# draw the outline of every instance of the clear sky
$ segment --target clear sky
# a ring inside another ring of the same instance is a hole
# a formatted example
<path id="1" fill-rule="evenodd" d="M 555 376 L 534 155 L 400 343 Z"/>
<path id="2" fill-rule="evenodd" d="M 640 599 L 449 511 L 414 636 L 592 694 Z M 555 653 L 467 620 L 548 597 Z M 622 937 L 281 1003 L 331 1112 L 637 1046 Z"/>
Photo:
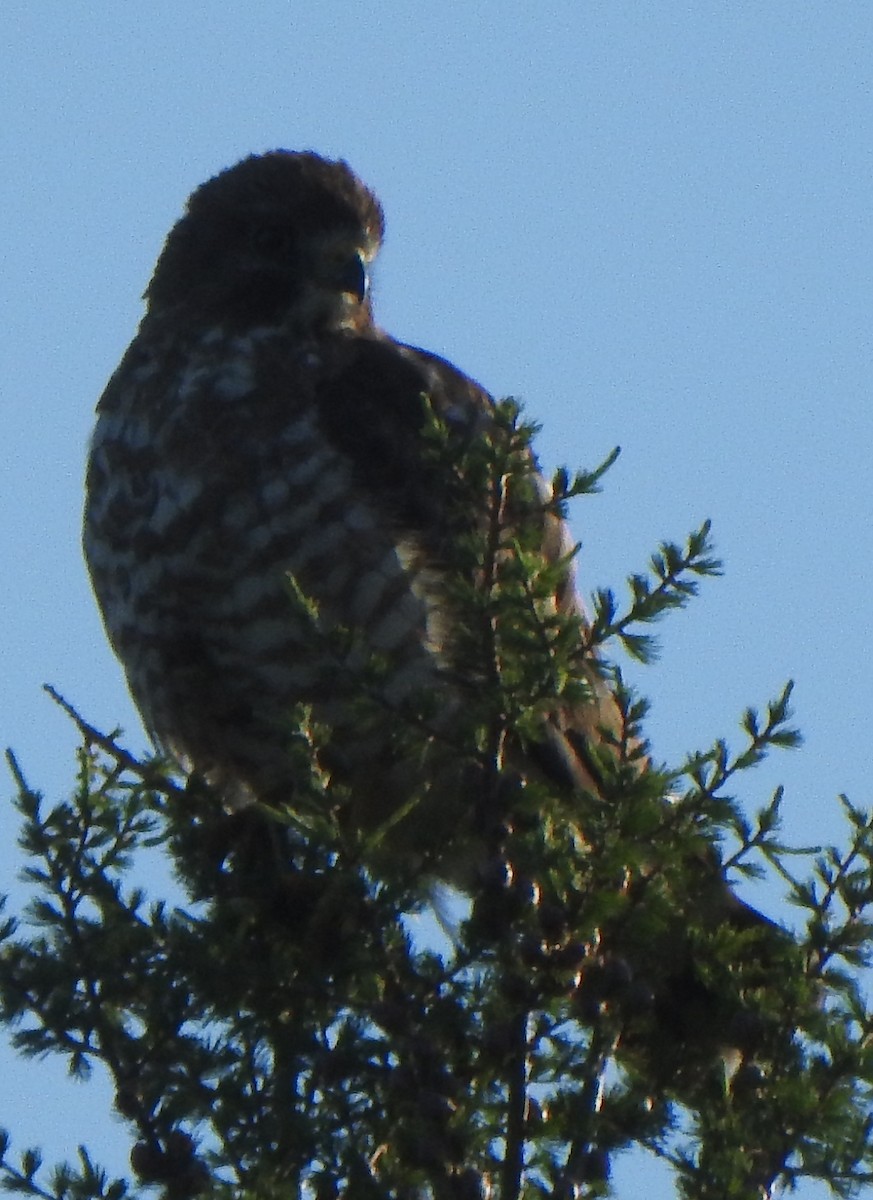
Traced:
<path id="1" fill-rule="evenodd" d="M 630 673 L 654 703 L 649 730 L 658 757 L 673 760 L 724 735 L 740 745 L 737 721 L 747 703 L 764 704 L 792 676 L 805 747 L 758 770 L 742 796 L 751 810 L 785 782 L 787 835 L 798 844 L 839 840 L 838 792 L 866 806 L 873 683 L 871 468 L 871 218 L 873 6 L 844 0 L 668 0 L 644 5 L 622 0 L 366 0 L 207 0 L 139 3 L 3 0 L 0 57 L 2 272 L 0 276 L 0 743 L 14 747 L 34 784 L 60 796 L 73 781 L 74 732 L 39 689 L 51 681 L 100 727 L 123 725 L 134 750 L 145 742 L 95 611 L 79 550 L 83 463 L 95 402 L 141 317 L 140 297 L 165 234 L 195 184 L 247 153 L 282 146 L 346 157 L 384 201 L 389 231 L 374 281 L 377 317 L 396 336 L 447 356 L 497 394 L 517 394 L 544 427 L 539 443 L 543 464 L 595 465 L 617 443 L 624 450 L 600 497 L 579 502 L 574 514 L 583 589 L 622 584 L 663 538 L 679 540 L 708 516 L 727 569 L 688 610 L 663 624 L 660 664 Z M 105 1117 L 106 1092 L 98 1082 L 71 1094 L 52 1065 L 19 1067 L 0 1051 L 0 1124 L 62 1156 L 86 1139 L 112 1168 L 125 1168 L 125 1132 Z M 14 825 L 7 809 L 0 841 L 0 888 L 14 873 Z M 671 1194 L 659 1175 L 636 1164 L 621 1169 L 656 1200 Z M 775 887 L 751 893 L 772 915 L 791 921 Z"/>

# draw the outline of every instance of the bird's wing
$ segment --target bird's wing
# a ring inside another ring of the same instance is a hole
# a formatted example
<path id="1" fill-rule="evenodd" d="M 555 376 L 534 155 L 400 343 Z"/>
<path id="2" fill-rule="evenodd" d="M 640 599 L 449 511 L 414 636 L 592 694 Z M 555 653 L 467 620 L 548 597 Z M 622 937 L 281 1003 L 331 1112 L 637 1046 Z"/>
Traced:
<path id="1" fill-rule="evenodd" d="M 399 343 L 377 332 L 371 337 L 339 340 L 332 369 L 326 371 L 318 389 L 319 420 L 327 438 L 347 456 L 359 483 L 406 536 L 411 532 L 438 563 L 450 557 L 453 540 L 486 519 L 487 496 L 477 496 L 466 511 L 458 511 L 456 477 L 442 455 L 435 457 L 425 434 L 429 411 L 444 424 L 449 455 L 460 461 L 478 436 L 487 436 L 494 421 L 494 401 L 482 387 L 440 356 Z M 600 791 L 604 744 L 621 739 L 622 712 L 593 655 L 580 656 L 580 670 L 589 686 L 590 702 L 569 708 L 557 706 L 542 726 L 542 739 L 527 746 L 535 766 L 560 785 Z M 548 505 L 552 492 L 530 455 L 528 505 L 540 538 L 540 550 L 548 562 L 565 562 L 554 598 L 555 607 L 578 618 L 584 629 L 584 609 L 577 592 L 571 563 L 572 541 L 564 523 Z"/>

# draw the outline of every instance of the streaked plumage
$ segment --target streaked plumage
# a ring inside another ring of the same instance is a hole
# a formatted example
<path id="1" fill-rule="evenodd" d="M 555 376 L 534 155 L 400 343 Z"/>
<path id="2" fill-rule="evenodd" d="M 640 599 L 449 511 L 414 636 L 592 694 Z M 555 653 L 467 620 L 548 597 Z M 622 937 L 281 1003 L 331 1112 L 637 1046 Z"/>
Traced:
<path id="1" fill-rule="evenodd" d="M 454 504 L 456 477 L 430 450 L 426 430 L 431 412 L 443 423 L 459 461 L 494 420 L 494 403 L 483 389 L 445 360 L 392 339 L 374 323 L 365 282 L 384 230 L 380 204 L 346 165 L 310 154 L 278 151 L 248 158 L 198 188 L 167 240 L 146 293 L 148 307 L 138 332 L 100 401 L 88 469 L 84 543 L 90 573 L 112 645 L 124 666 L 132 696 L 156 745 L 213 783 L 229 808 L 257 800 L 294 812 L 297 762 L 289 752 L 295 706 L 305 705 L 328 734 L 318 748 L 341 824 L 367 833 L 390 827 L 379 862 L 421 863 L 422 875 L 466 887 L 484 877 L 479 779 L 456 749 L 456 735 L 481 676 L 473 655 L 460 662 L 462 633 L 445 568 L 455 546 L 491 514 L 489 495 L 477 495 L 463 512 Z M 658 1019 L 626 1045 L 643 1060 L 664 1047 L 668 1074 L 680 1045 L 694 1041 L 708 1064 L 742 1005 L 728 963 L 698 971 L 696 943 L 683 934 L 688 913 L 698 928 L 749 930 L 750 987 L 785 953 L 784 936 L 729 891 L 716 858 L 692 854 L 668 880 L 632 853 L 633 867 L 614 876 L 632 911 L 590 942 L 594 962 L 623 966 L 626 953 Z M 507 749 L 521 774 L 544 773 L 568 793 L 574 787 L 600 796 L 610 737 L 622 724 L 620 709 L 591 658 L 579 653 L 579 671 L 588 699 L 544 708 L 540 726 Z M 527 461 L 525 508 L 546 561 L 560 565 L 547 605 L 585 623 L 567 558 L 571 542 L 532 459 Z M 426 739 L 412 750 L 398 732 L 423 698 L 431 700 Z M 652 893 L 660 890 L 664 914 L 648 922 Z M 250 859 L 257 875 L 265 842 L 260 838 Z M 571 883 L 568 921 L 578 897 Z"/>
<path id="2" fill-rule="evenodd" d="M 219 786 L 229 803 L 252 798 L 293 804 L 294 781 L 287 756 L 289 711 L 302 701 L 332 730 L 328 767 L 353 789 L 356 823 L 374 827 L 405 802 L 410 787 L 424 787 L 434 801 L 409 820 L 413 841 L 427 846 L 468 802 L 451 756 L 436 750 L 422 766 L 395 760 L 392 725 L 408 699 L 427 692 L 436 695 L 440 733 L 448 735 L 464 700 L 463 682 L 451 668 L 454 614 L 444 595 L 444 565 L 451 541 L 463 532 L 449 502 L 450 478 L 428 458 L 423 432 L 429 405 L 462 449 L 492 420 L 493 401 L 481 387 L 440 357 L 393 341 L 373 321 L 365 274 L 379 247 L 384 222 L 378 202 L 343 162 L 330 162 L 313 154 L 279 151 L 245 160 L 198 188 L 167 240 L 146 293 L 148 312 L 100 402 L 87 477 L 85 552 L 105 623 L 145 725 L 157 745 Z M 288 577 L 325 624 L 355 632 L 354 666 L 376 652 L 391 664 L 384 686 L 385 722 L 360 724 L 353 671 L 340 671 L 289 594 Z M 614 699 L 591 671 L 592 704 L 568 719 L 579 735 L 572 750 L 557 727 L 568 715 L 555 714 L 543 741 L 557 743 L 561 769 L 583 786 L 596 787 L 583 751 L 598 725 L 618 723 Z M 563 522 L 542 509 L 542 549 L 555 562 L 571 548 Z M 568 569 L 555 595 L 556 605 L 575 613 L 579 601 Z M 531 478 L 543 501 L 549 492 L 531 461 Z"/>

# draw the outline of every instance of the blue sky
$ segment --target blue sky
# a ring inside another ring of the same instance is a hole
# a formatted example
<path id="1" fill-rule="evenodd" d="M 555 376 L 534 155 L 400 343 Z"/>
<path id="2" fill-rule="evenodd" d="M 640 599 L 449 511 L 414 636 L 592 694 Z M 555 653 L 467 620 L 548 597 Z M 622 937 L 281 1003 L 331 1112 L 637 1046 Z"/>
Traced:
<path id="1" fill-rule="evenodd" d="M 141 295 L 164 236 L 195 184 L 247 153 L 285 145 L 345 157 L 383 199 L 389 230 L 374 282 L 378 320 L 396 336 L 448 356 L 497 394 L 517 394 L 544 427 L 538 443 L 543 464 L 595 465 L 617 443 L 624 450 L 601 495 L 575 508 L 582 590 L 623 583 L 664 537 L 679 540 L 709 516 L 727 574 L 663 627 L 660 664 L 630 673 L 654 704 L 649 730 L 658 758 L 673 759 L 734 731 L 744 706 L 765 703 L 792 676 L 805 747 L 758 770 L 742 795 L 751 810 L 783 781 L 787 836 L 801 844 L 839 840 L 838 792 L 866 806 L 873 683 L 871 468 L 871 219 L 873 7 L 841 0 L 635 3 L 393 0 L 312 3 L 149 0 L 149 4 L 5 0 L 0 64 L 2 251 L 0 286 L 0 553 L 0 742 L 14 747 L 34 784 L 57 796 L 72 782 L 74 734 L 39 688 L 52 681 L 98 726 L 124 725 L 133 749 L 145 743 L 95 610 L 78 549 L 84 455 L 96 399 L 138 324 Z M 53 1065 L 19 1067 L 0 1052 L 0 1123 L 62 1155 L 86 1138 L 112 1167 L 125 1167 L 124 1130 L 105 1120 L 100 1082 L 69 1095 Z M 0 879 L 12 878 L 14 825 L 7 812 L 0 847 Z M 771 914 L 790 920 L 775 887 L 752 893 Z M 660 1177 L 645 1175 L 652 1200 L 671 1194 Z"/>

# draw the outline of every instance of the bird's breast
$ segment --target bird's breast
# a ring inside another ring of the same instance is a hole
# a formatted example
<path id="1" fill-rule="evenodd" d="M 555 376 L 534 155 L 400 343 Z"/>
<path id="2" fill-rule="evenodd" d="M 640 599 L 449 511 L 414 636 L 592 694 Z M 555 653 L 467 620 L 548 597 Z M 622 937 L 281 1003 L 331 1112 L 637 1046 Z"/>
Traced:
<path id="1" fill-rule="evenodd" d="M 87 558 L 111 640 L 126 666 L 132 693 L 155 735 L 185 727 L 179 712 L 191 712 L 217 691 L 234 696 L 235 712 L 281 711 L 299 700 L 327 702 L 342 674 L 366 669 L 371 655 L 388 656 L 393 665 L 386 693 L 392 703 L 434 680 L 444 641 L 439 575 L 425 559 L 414 532 L 397 527 L 372 493 L 357 480 L 347 457 L 324 435 L 317 409 L 317 360 L 283 358 L 280 371 L 275 351 L 253 339 L 211 337 L 172 371 L 151 371 L 141 357 L 126 376 L 122 366 L 103 401 L 91 449 L 85 541 Z"/>

